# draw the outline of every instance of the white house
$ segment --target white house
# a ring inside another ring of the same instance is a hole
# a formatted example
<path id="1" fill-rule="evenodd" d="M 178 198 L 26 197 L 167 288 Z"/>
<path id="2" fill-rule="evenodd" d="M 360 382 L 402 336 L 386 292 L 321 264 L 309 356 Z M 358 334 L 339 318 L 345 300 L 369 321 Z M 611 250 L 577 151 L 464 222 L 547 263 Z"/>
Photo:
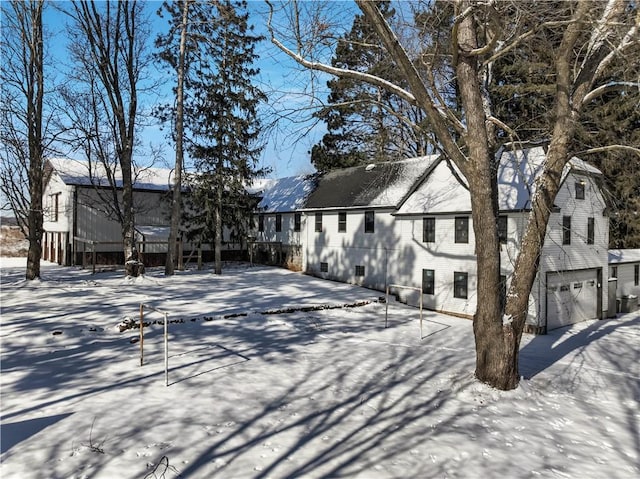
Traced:
<path id="1" fill-rule="evenodd" d="M 320 178 L 317 188 L 310 194 L 303 210 L 303 265 L 306 272 L 325 278 L 353 283 L 380 290 L 390 283 L 422 290 L 424 304 L 430 309 L 468 317 L 472 316 L 476 307 L 476 263 L 470 198 L 463 175 L 441 157 L 430 156 L 393 163 L 385 163 L 330 172 Z M 607 274 L 608 223 L 604 198 L 600 189 L 601 173 L 581 160 L 572 158 L 565 169 L 543 248 L 538 275 L 531 294 L 527 326 L 530 331 L 541 332 L 585 319 L 602 317 L 608 302 L 602 278 Z M 534 181 L 545 159 L 545 149 L 539 146 L 517 151 L 505 149 L 499 153 L 499 228 L 502 245 L 501 267 L 506 290 L 530 210 L 530 199 L 535 187 Z M 397 291 L 398 297 L 412 304 L 418 304 L 419 293 L 403 288 Z"/>
<path id="2" fill-rule="evenodd" d="M 540 332 L 587 319 L 600 318 L 607 307 L 607 298 L 602 276 L 607 274 L 608 221 L 605 202 L 600 186 L 602 173 L 580 160 L 572 157 L 564 171 L 560 191 L 556 197 L 541 255 L 538 274 L 531 293 L 527 324 L 529 330 Z M 422 287 L 424 304 L 432 309 L 471 317 L 477 308 L 476 283 L 477 279 L 474 232 L 471 214 L 471 200 L 462 175 L 442 159 L 432 169 L 428 177 L 398 210 L 395 216 L 400 226 L 395 265 L 410 249 L 414 264 L 407 277 L 407 271 L 394 271 L 390 281 Z M 505 148 L 499 154 L 498 180 L 499 212 L 498 228 L 501 244 L 501 269 L 505 292 L 511 277 L 525 227 L 530 215 L 530 200 L 535 188 L 534 181 L 545 159 L 545 149 L 539 146 L 516 151 Z"/>
<path id="3" fill-rule="evenodd" d="M 303 235 L 303 264 L 305 272 L 325 278 L 357 284 L 384 291 L 390 268 L 400 266 L 390 264 L 397 260 L 391 257 L 399 239 L 396 220 L 393 215 L 419 182 L 424 178 L 436 156 L 430 156 L 395 162 L 388 162 L 331 171 L 320 178 L 316 189 L 310 194 L 302 211 L 305 217 Z M 401 261 L 412 262 L 408 256 Z"/>

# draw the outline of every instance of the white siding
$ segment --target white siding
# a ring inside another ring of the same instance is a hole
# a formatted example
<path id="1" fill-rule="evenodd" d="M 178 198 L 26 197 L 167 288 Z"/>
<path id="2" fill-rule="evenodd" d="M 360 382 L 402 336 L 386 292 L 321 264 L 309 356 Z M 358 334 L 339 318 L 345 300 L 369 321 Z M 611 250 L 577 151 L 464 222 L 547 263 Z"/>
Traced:
<path id="1" fill-rule="evenodd" d="M 541 291 L 546 292 L 547 285 L 546 281 L 547 273 L 552 272 L 560 273 L 580 270 L 601 269 L 602 277 L 606 279 L 608 256 L 609 226 L 608 218 L 604 214 L 606 206 L 600 190 L 595 180 L 589 176 L 572 172 L 565 179 L 555 200 L 555 204 L 560 207 L 560 211 L 551 214 L 541 258 L 538 277 Z M 571 245 L 562 245 L 563 231 L 563 216 L 571 216 Z M 594 244 L 588 244 L 587 238 L 588 217 L 594 219 Z M 537 326 L 543 327 L 546 323 L 546 301 L 540 301 L 540 313 Z M 601 280 L 599 286 L 602 292 L 601 307 L 603 311 L 607 311 L 608 303 L 605 284 Z M 575 199 L 576 182 L 585 182 L 585 199 Z"/>
<path id="2" fill-rule="evenodd" d="M 637 267 L 640 271 L 640 262 L 634 262 L 632 263 L 619 263 L 611 264 L 609 270 L 610 272 L 612 267 L 617 267 L 617 290 L 616 294 L 617 298 L 624 296 L 634 295 L 635 296 L 640 296 L 640 282 L 636 283 L 636 278 L 635 271 Z"/>
<path id="3" fill-rule="evenodd" d="M 385 288 L 386 273 L 390 259 L 388 255 L 389 246 L 397 243 L 399 238 L 395 230 L 395 223 L 390 210 L 374 210 L 375 225 L 373 233 L 364 233 L 365 209 L 359 210 L 346 210 L 346 232 L 338 232 L 339 210 L 323 211 L 323 225 L 322 232 L 315 232 L 315 212 L 306 213 L 305 234 L 305 268 L 308 272 L 321 277 L 357 284 L 381 290 Z M 356 266 L 365 266 L 365 273 L 363 277 L 356 277 L 355 272 Z M 328 272 L 321 272 L 321 263 L 327 263 Z"/>

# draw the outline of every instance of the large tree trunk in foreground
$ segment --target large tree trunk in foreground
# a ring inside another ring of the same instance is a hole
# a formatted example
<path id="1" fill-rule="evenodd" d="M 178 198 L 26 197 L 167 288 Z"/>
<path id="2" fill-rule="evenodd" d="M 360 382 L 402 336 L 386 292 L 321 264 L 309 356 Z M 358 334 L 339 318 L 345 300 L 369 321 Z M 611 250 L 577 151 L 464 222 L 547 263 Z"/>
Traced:
<path id="1" fill-rule="evenodd" d="M 30 4 L 26 9 L 30 16 L 29 23 L 32 31 L 26 32 L 26 39 L 29 43 L 25 59 L 28 63 L 28 67 L 25 72 L 27 87 L 26 95 L 29 160 L 29 169 L 28 174 L 29 182 L 30 204 L 28 218 L 29 232 L 28 230 L 29 248 L 27 257 L 26 280 L 32 280 L 40 277 L 40 261 L 42 254 L 43 217 L 43 145 L 42 130 L 44 85 L 43 64 L 44 66 L 42 17 L 43 1 L 38 1 Z"/>

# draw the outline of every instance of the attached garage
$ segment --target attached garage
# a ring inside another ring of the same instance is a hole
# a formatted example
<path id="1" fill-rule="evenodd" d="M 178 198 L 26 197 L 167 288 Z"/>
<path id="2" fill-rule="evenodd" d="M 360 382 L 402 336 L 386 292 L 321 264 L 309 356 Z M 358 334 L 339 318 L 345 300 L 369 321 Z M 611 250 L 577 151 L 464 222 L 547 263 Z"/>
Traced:
<path id="1" fill-rule="evenodd" d="M 547 273 L 547 331 L 591 319 L 598 319 L 601 308 L 601 269 L 589 269 L 587 270 Z"/>

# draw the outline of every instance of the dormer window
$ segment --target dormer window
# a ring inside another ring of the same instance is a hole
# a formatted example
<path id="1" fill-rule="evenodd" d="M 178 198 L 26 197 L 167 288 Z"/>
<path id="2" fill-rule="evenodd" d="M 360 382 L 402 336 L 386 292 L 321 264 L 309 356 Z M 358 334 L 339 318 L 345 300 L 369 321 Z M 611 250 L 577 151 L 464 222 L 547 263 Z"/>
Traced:
<path id="1" fill-rule="evenodd" d="M 584 200 L 585 198 L 585 184 L 584 180 L 582 180 L 575 183 L 575 198 L 577 199 Z"/>

